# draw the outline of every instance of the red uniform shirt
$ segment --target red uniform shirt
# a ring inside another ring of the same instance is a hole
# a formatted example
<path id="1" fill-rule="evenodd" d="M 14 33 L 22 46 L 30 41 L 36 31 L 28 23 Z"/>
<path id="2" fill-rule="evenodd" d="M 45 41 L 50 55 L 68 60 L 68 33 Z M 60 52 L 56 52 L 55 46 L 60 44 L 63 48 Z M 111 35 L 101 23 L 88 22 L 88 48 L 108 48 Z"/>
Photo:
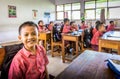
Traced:
<path id="1" fill-rule="evenodd" d="M 47 31 L 47 28 L 44 26 L 40 26 L 38 27 L 40 32 L 45 31 Z"/>
<path id="2" fill-rule="evenodd" d="M 93 36 L 97 31 L 97 29 L 95 27 L 92 31 Z"/>
<path id="3" fill-rule="evenodd" d="M 62 33 L 67 33 L 71 31 L 70 28 L 69 24 L 68 26 L 66 25 L 64 25 Z"/>
<path id="4" fill-rule="evenodd" d="M 11 64 L 10 67 L 9 72 L 8 79 L 44 79 L 45 77 L 45 67 L 48 63 L 48 58 L 47 58 L 45 49 L 41 46 L 36 46 L 36 55 L 34 55 L 30 52 L 25 49 L 24 47 L 17 53 L 13 59 Z"/>
<path id="5" fill-rule="evenodd" d="M 108 25 L 107 30 L 107 31 L 111 31 L 115 29 L 113 28 L 116 26 L 112 25 Z"/>
<path id="6" fill-rule="evenodd" d="M 94 45 L 98 45 L 99 41 L 99 37 L 100 37 L 104 34 L 99 31 L 97 31 L 94 35 L 91 41 L 91 44 Z"/>
<path id="7" fill-rule="evenodd" d="M 81 24 L 81 29 L 83 29 L 87 28 L 87 27 L 84 23 L 82 26 Z"/>
<path id="8" fill-rule="evenodd" d="M 75 31 L 79 30 L 78 29 L 78 27 L 76 26 L 72 27 L 71 25 L 70 30 Z"/>

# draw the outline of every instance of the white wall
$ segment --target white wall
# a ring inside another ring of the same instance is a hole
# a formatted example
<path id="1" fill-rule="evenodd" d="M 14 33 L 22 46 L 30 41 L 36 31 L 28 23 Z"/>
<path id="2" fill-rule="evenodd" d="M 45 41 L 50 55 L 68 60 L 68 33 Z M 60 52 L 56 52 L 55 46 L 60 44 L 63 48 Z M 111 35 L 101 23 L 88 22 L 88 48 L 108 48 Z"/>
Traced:
<path id="1" fill-rule="evenodd" d="M 44 17 L 44 12 L 49 12 L 51 13 L 51 17 L 50 20 L 54 21 L 55 19 L 55 5 L 48 0 L 0 0 L 0 42 L 4 43 L 3 42 L 15 41 L 19 40 L 17 39 L 18 33 L 18 28 L 20 24 L 24 22 L 30 20 L 28 21 L 33 21 L 37 23 L 39 19 L 40 20 L 41 19 L 46 21 L 46 19 Z M 17 18 L 8 18 L 8 5 L 11 5 L 16 6 L 17 10 Z M 35 21 L 35 19 L 33 19 L 32 15 L 32 11 L 33 9 L 38 10 L 38 17 Z"/>

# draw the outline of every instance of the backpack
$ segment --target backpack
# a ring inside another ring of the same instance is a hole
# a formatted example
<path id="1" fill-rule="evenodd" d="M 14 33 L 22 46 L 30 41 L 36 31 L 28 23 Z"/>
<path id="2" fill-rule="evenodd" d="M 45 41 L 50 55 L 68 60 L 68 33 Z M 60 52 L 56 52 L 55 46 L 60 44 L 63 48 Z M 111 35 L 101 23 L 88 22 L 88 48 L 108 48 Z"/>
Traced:
<path id="1" fill-rule="evenodd" d="M 84 43 L 84 47 L 88 48 L 91 47 L 91 40 L 93 36 L 92 33 L 93 28 L 91 27 L 89 30 L 87 29 L 84 30 L 84 39 L 83 37 Z"/>
<path id="2" fill-rule="evenodd" d="M 2 65 L 1 72 L 1 79 L 8 79 L 8 76 L 10 65 L 12 61 L 12 60 L 19 50 L 22 49 L 23 45 L 22 42 L 21 44 L 17 44 L 8 46 L 5 46 L 5 52 L 6 52 L 4 60 Z"/>
<path id="3" fill-rule="evenodd" d="M 61 37 L 61 33 L 62 32 L 58 31 L 57 26 L 54 26 L 53 29 L 53 41 L 56 42 L 63 40 L 61 39 L 62 35 Z"/>

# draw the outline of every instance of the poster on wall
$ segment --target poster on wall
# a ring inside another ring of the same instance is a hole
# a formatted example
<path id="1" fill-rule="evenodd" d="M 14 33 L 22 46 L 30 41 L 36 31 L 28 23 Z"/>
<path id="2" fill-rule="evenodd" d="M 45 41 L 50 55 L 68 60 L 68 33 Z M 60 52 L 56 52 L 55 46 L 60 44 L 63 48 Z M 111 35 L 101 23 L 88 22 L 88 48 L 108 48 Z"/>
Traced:
<path id="1" fill-rule="evenodd" d="M 44 12 L 44 19 L 45 23 L 47 23 L 48 25 L 50 18 L 50 12 Z"/>
<path id="2" fill-rule="evenodd" d="M 37 19 L 38 14 L 38 10 L 32 10 L 33 15 L 33 19 Z"/>
<path id="3" fill-rule="evenodd" d="M 16 18 L 17 17 L 16 14 L 16 6 L 14 6 L 8 5 L 8 17 L 11 18 Z"/>

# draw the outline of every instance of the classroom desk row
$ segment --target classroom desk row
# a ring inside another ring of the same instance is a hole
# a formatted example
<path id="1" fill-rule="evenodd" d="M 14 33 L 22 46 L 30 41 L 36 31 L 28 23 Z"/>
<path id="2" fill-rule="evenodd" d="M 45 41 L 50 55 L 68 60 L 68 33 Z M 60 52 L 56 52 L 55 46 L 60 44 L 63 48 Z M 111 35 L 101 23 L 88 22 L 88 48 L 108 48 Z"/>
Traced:
<path id="1" fill-rule="evenodd" d="M 65 48 L 64 50 L 65 46 L 65 41 L 74 41 L 75 43 L 76 50 L 75 48 L 76 52 L 75 57 L 76 57 L 80 54 L 78 52 L 79 48 L 78 50 L 79 46 L 79 45 L 78 46 L 79 42 L 83 41 L 82 38 L 82 30 L 81 30 L 76 33 L 74 33 L 62 34 L 62 59 L 64 63 L 66 61 L 64 60 L 69 60 L 69 59 L 65 57 Z M 39 40 L 43 40 L 44 42 L 44 46 L 47 51 L 47 41 L 51 39 L 51 32 L 49 31 L 47 32 L 40 32 L 39 35 Z M 83 50 L 83 43 L 80 44 L 81 46 L 81 50 Z M 71 58 L 70 61 L 72 60 Z"/>
<path id="2" fill-rule="evenodd" d="M 117 50 L 119 55 L 120 55 L 120 31 L 108 31 L 110 32 L 106 32 L 102 37 L 102 38 L 99 39 L 99 52 L 103 51 L 102 50 L 102 48 L 106 48 L 113 49 Z"/>

